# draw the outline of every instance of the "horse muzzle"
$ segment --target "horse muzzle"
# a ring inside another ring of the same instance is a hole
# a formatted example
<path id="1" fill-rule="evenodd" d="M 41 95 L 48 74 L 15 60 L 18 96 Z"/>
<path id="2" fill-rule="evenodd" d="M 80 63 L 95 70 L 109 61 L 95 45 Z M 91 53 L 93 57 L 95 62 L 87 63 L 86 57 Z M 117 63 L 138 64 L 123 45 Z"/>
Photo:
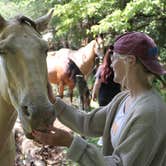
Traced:
<path id="1" fill-rule="evenodd" d="M 30 138 L 31 139 L 33 138 L 32 134 L 31 134 L 33 130 L 35 130 L 46 131 L 49 126 L 53 125 L 54 119 L 55 121 L 56 116 L 53 105 L 51 104 L 43 105 L 42 104 L 38 106 L 34 106 L 30 105 L 31 106 L 23 105 L 21 107 L 21 113 L 19 115 L 22 122 L 23 127 L 26 137 Z"/>

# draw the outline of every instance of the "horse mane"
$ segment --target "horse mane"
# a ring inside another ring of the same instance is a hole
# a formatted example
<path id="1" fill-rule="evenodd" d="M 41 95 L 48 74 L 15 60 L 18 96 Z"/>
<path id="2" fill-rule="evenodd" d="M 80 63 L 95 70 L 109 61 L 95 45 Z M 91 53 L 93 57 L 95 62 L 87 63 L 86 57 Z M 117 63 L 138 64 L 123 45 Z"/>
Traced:
<path id="1" fill-rule="evenodd" d="M 83 74 L 75 63 L 74 61 L 69 58 L 68 57 L 69 61 L 70 62 L 68 62 L 66 71 L 70 79 L 73 80 L 74 84 L 76 84 L 76 75 L 83 75 Z"/>
<path id="2" fill-rule="evenodd" d="M 20 23 L 21 24 L 26 24 L 32 27 L 40 34 L 40 33 L 37 29 L 35 21 L 34 21 L 27 17 L 23 15 L 19 15 L 14 18 L 14 19 Z"/>
<path id="3" fill-rule="evenodd" d="M 87 45 L 86 45 L 78 49 L 78 51 L 84 49 L 86 49 L 93 46 L 95 44 L 95 40 L 90 41 Z"/>

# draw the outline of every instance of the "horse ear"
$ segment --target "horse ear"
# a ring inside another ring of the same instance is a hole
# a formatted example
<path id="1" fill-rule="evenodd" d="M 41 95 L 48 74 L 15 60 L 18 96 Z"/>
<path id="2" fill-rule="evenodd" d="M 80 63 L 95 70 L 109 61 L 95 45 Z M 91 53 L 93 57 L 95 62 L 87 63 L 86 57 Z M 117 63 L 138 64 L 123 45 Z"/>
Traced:
<path id="1" fill-rule="evenodd" d="M 51 9 L 50 12 L 49 12 L 45 15 L 41 17 L 40 16 L 37 20 L 36 18 L 35 22 L 37 30 L 41 32 L 45 30 L 46 29 L 51 18 L 54 11 L 54 9 Z"/>
<path id="2" fill-rule="evenodd" d="M 100 38 L 104 39 L 104 35 L 105 34 L 101 33 L 99 35 Z"/>
<path id="3" fill-rule="evenodd" d="M 102 33 L 99 34 L 95 36 L 96 40 L 98 38 L 104 39 L 104 34 Z"/>
<path id="4" fill-rule="evenodd" d="M 6 21 L 0 14 L 0 34 L 6 25 Z M 4 41 L 6 40 L 2 40 L 1 42 L 0 40 L 0 54 L 3 53 L 3 50 L 6 42 Z"/>
<path id="5" fill-rule="evenodd" d="M 2 31 L 6 24 L 6 20 L 0 15 L 0 33 Z"/>

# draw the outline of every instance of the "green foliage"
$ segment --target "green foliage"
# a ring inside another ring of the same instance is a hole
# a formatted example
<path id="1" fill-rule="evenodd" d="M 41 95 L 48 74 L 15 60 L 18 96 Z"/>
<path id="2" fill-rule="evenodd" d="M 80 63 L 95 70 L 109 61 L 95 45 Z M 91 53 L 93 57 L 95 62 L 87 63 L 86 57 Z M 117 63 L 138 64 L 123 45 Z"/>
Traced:
<path id="1" fill-rule="evenodd" d="M 153 81 L 153 85 L 158 91 L 161 95 L 163 98 L 165 102 L 166 100 L 166 76 L 161 76 L 157 78 Z"/>
<path id="2" fill-rule="evenodd" d="M 8 18 L 12 17 L 12 16 L 17 14 L 20 13 L 20 10 L 18 6 L 14 3 L 13 2 L 9 3 L 0 2 L 0 13 L 3 17 Z M 13 12 L 8 12 L 11 11 Z"/>
<path id="3" fill-rule="evenodd" d="M 86 140 L 90 143 L 97 145 L 97 143 L 99 139 L 98 137 L 94 138 L 89 138 Z"/>
<path id="4" fill-rule="evenodd" d="M 165 2 L 160 0 L 144 0 L 130 1 L 122 6 L 120 0 L 119 2 L 111 0 L 96 1 L 92 0 L 88 0 L 80 1 L 76 0 L 72 0 L 68 3 L 65 3 L 65 5 L 60 5 L 62 4 L 55 5 L 55 9 L 56 9 L 54 17 L 56 17 L 55 22 L 56 32 L 56 36 L 63 37 L 64 35 L 69 42 L 70 39 L 69 45 L 79 47 L 80 45 L 80 39 L 90 36 L 90 40 L 95 34 L 101 33 L 105 33 L 107 41 L 106 42 L 108 43 L 118 34 L 122 33 L 126 31 L 141 31 L 145 32 L 153 37 L 158 44 L 160 48 L 161 60 L 162 60 L 166 57 L 163 51 L 166 46 L 165 38 L 163 34 L 166 27 L 166 21 Z M 78 42 L 78 44 L 74 42 Z"/>
<path id="5" fill-rule="evenodd" d="M 53 7 L 55 8 L 54 17 L 52 23 L 55 29 L 55 40 L 62 43 L 65 39 L 68 43 L 69 47 L 80 47 L 81 41 L 84 38 L 88 36 L 90 40 L 95 34 L 101 33 L 105 33 L 106 39 L 109 41 L 113 41 L 112 39 L 116 35 L 124 32 L 133 30 L 138 31 L 142 31 L 147 33 L 151 35 L 156 41 L 159 44 L 162 56 L 161 57 L 165 57 L 162 52 L 166 45 L 164 33 L 166 28 L 166 4 L 164 0 L 130 0 L 124 1 L 120 0 L 114 1 L 116 0 L 37 0 L 11 0 L 9 1 L 5 0 L 1 0 L 0 6 L 1 12 L 4 16 L 8 15 L 13 16 L 16 12 L 18 13 L 22 12 L 28 16 L 34 18 L 40 16 L 46 12 Z"/>

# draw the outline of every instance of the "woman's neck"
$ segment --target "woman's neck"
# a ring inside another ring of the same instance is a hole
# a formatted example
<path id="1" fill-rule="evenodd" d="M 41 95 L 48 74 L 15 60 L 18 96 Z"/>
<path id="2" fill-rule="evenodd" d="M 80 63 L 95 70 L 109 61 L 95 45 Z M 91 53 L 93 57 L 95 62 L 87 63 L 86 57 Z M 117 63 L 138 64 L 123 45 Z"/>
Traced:
<path id="1" fill-rule="evenodd" d="M 134 88 L 130 88 L 129 90 L 130 92 L 130 96 L 128 96 L 128 97 L 125 104 L 124 112 L 128 111 L 129 108 L 132 104 L 133 103 L 138 99 L 139 99 L 140 95 L 141 96 L 151 89 L 150 85 L 149 87 L 142 86 L 138 87 L 140 86 L 135 86 Z"/>
<path id="2" fill-rule="evenodd" d="M 127 75 L 127 86 L 130 91 L 131 95 L 131 97 L 136 98 L 141 95 L 145 93 L 151 89 L 152 87 L 149 82 L 148 78 L 148 74 L 144 72 L 143 68 L 138 65 L 136 67 L 131 70 L 130 74 Z"/>
<path id="3" fill-rule="evenodd" d="M 151 89 L 152 87 L 148 84 L 140 84 L 138 83 L 132 86 L 128 87 L 129 91 L 130 91 L 131 97 L 136 99 L 137 97 L 145 93 Z"/>

